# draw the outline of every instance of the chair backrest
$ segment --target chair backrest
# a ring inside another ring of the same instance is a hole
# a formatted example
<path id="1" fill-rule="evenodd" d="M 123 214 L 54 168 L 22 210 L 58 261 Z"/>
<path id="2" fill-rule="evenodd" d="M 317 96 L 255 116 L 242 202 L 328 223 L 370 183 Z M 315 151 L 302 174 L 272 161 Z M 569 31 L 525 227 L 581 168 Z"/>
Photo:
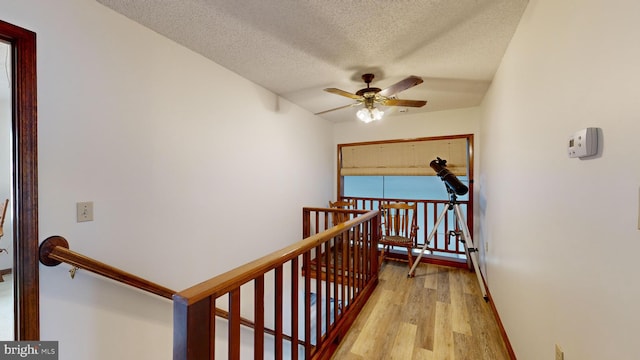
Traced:
<path id="1" fill-rule="evenodd" d="M 7 199 L 3 202 L 2 207 L 0 210 L 0 236 L 4 235 L 3 234 L 3 227 L 6 215 L 9 199 Z"/>
<path id="2" fill-rule="evenodd" d="M 417 221 L 417 203 L 410 203 L 401 202 L 397 203 L 384 203 L 379 206 L 382 214 L 382 220 L 381 225 L 383 228 L 383 235 L 388 236 L 397 236 L 415 239 L 418 230 Z"/>
<path id="3" fill-rule="evenodd" d="M 355 209 L 356 203 L 355 205 L 355 200 L 340 200 L 333 202 L 329 200 L 329 208 L 346 209 Z M 348 221 L 350 217 L 348 213 L 340 212 L 334 212 L 333 215 L 333 225 Z"/>
<path id="4" fill-rule="evenodd" d="M 355 200 L 338 200 L 334 202 L 330 201 L 329 202 L 329 207 L 332 208 L 353 209 L 355 209 L 356 203 L 355 205 Z"/>

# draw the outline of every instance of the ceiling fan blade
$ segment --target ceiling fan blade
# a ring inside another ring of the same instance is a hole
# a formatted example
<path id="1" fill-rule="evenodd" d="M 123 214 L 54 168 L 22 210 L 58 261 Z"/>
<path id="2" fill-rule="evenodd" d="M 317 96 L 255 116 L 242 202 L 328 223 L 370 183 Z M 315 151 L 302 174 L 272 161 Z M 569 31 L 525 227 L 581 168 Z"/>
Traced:
<path id="1" fill-rule="evenodd" d="M 416 100 L 392 99 L 385 99 L 379 102 L 385 106 L 397 106 L 416 107 L 420 107 L 424 106 L 427 102 L 428 101 Z"/>
<path id="2" fill-rule="evenodd" d="M 330 112 L 346 108 L 356 106 L 360 104 L 359 102 L 351 104 L 327 110 L 316 113 L 313 115 L 321 115 Z"/>
<path id="3" fill-rule="evenodd" d="M 324 91 L 335 94 L 350 98 L 356 100 L 362 100 L 363 98 L 362 96 L 351 93 L 335 88 L 325 88 Z"/>
<path id="4" fill-rule="evenodd" d="M 410 88 L 417 85 L 421 84 L 423 81 L 423 79 L 417 76 L 410 76 L 380 91 L 378 94 L 386 97 L 391 96 L 397 93 Z"/>

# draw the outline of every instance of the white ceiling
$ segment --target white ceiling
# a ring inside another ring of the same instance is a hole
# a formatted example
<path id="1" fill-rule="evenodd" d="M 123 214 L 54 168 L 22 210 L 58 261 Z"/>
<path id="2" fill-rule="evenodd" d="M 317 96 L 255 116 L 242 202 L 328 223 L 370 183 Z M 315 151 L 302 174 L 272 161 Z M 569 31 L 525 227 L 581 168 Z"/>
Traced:
<path id="1" fill-rule="evenodd" d="M 329 86 L 352 92 L 366 86 L 361 79 L 362 73 L 371 72 L 376 76 L 371 86 L 384 88 L 410 75 L 416 75 L 425 79 L 424 83 L 398 94 L 398 98 L 429 101 L 423 108 L 408 108 L 411 113 L 468 107 L 480 104 L 529 0 L 385 0 L 179 0 L 96 0 L 101 3 L 145 26 L 207 57 L 221 65 L 314 113 L 352 103 L 350 99 L 321 91 Z M 321 117 L 334 122 L 352 120 L 355 109 L 349 108 L 326 113 Z M 390 116 L 401 116 L 402 112 L 397 109 Z"/>

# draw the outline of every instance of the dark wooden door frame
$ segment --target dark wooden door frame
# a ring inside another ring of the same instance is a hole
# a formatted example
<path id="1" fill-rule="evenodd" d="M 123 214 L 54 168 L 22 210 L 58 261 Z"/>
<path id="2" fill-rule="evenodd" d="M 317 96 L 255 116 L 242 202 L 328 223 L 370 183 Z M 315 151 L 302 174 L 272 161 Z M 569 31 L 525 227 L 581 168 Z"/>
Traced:
<path id="1" fill-rule="evenodd" d="M 14 258 L 15 340 L 39 340 L 40 333 L 39 316 L 38 207 L 37 162 L 37 89 L 36 66 L 36 33 L 0 20 L 0 39 L 11 44 L 12 86 L 12 129 L 14 174 L 13 172 L 14 196 L 13 206 L 14 222 Z"/>

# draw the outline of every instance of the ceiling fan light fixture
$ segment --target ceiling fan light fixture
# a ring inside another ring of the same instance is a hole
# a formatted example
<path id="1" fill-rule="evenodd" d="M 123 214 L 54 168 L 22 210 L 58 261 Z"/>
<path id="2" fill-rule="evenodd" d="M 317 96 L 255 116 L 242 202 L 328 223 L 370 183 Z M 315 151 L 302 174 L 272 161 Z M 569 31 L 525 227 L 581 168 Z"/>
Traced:
<path id="1" fill-rule="evenodd" d="M 397 98 L 396 94 L 400 92 L 420 84 L 423 82 L 422 78 L 415 76 L 410 76 L 384 89 L 369 86 L 374 77 L 373 74 L 368 73 L 361 76 L 366 84 L 366 88 L 361 89 L 354 93 L 335 88 L 325 88 L 324 91 L 334 94 L 349 98 L 357 102 L 348 105 L 340 106 L 340 107 L 315 113 L 315 115 L 320 115 L 328 112 L 342 109 L 354 106 L 365 105 L 357 113 L 357 118 L 366 123 L 381 120 L 385 112 L 373 106 L 377 104 L 385 107 L 390 106 L 413 107 L 422 107 L 428 102 L 424 100 L 402 100 Z"/>
<path id="2" fill-rule="evenodd" d="M 377 108 L 373 107 L 371 108 L 363 108 L 359 110 L 358 111 L 356 115 L 357 115 L 358 119 L 364 122 L 365 123 L 369 123 L 373 121 L 377 121 L 381 120 L 383 115 L 385 113 Z"/>

